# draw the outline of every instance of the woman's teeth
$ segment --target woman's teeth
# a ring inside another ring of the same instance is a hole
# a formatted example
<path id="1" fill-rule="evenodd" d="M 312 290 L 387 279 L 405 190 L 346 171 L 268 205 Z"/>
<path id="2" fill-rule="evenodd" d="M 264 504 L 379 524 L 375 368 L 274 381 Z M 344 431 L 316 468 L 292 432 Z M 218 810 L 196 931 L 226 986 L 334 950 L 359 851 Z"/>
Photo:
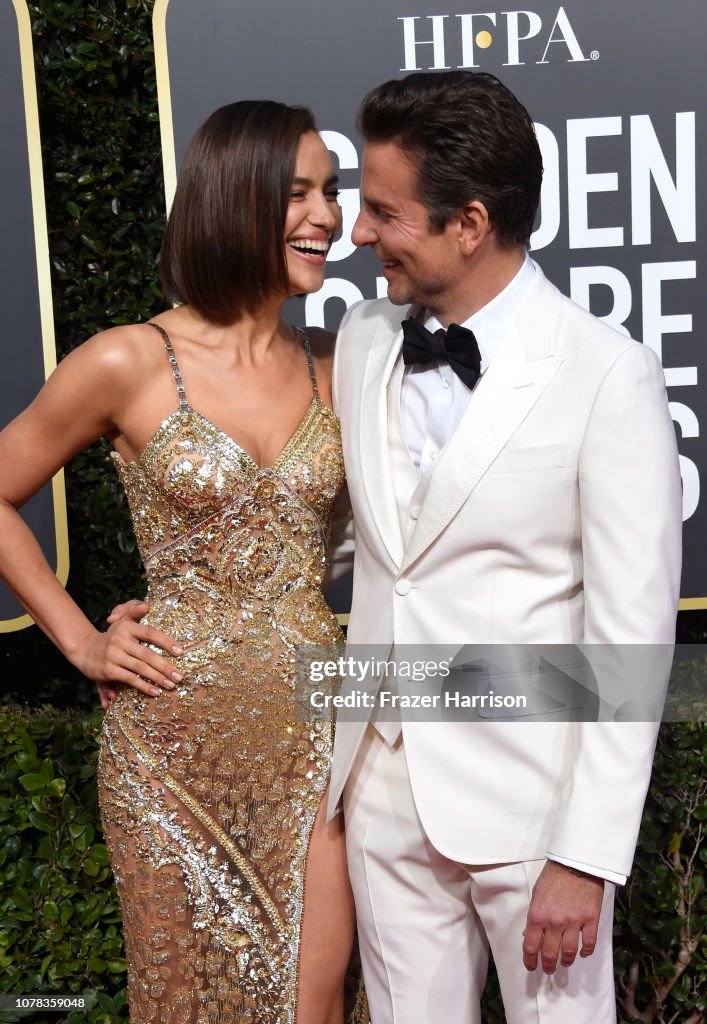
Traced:
<path id="1" fill-rule="evenodd" d="M 308 239 L 306 240 L 296 240 L 289 242 L 290 246 L 306 254 L 315 255 L 325 255 L 329 249 L 330 243 L 327 241 L 320 241 Z"/>

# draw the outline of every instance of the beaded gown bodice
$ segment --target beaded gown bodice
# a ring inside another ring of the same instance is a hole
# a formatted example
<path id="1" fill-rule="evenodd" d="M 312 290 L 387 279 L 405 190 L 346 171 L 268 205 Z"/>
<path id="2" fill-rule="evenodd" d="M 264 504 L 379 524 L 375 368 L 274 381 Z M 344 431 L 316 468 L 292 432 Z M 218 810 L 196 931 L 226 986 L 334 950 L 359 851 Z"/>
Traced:
<path id="1" fill-rule="evenodd" d="M 125 462 L 117 452 L 112 454 L 129 501 L 136 536 L 147 574 L 151 623 L 165 630 L 187 649 L 184 665 L 194 669 L 202 659 L 228 652 L 234 644 L 253 643 L 275 623 L 296 642 L 321 642 L 325 637 L 338 638 L 338 630 L 320 591 L 326 565 L 326 548 L 333 502 L 341 487 L 344 474 L 338 420 L 321 401 L 312 367 L 313 398 L 297 428 L 270 468 L 263 468 L 234 440 L 189 406 L 169 340 L 165 335 L 179 396 L 179 408 L 162 422 L 137 461 Z"/>
<path id="2" fill-rule="evenodd" d="M 124 917 L 132 1021 L 292 1024 L 295 1015 L 300 927 L 309 836 L 327 783 L 333 738 L 333 722 L 318 711 L 316 719 L 302 720 L 295 698 L 298 653 L 305 644 L 328 645 L 334 657 L 342 636 L 321 592 L 331 512 L 344 475 L 338 420 L 319 398 L 307 336 L 302 334 L 313 386 L 313 399 L 289 441 L 270 468 L 260 467 L 240 445 L 190 406 L 168 336 L 162 333 L 179 394 L 179 407 L 163 421 L 136 462 L 113 456 L 126 491 L 148 582 L 148 623 L 166 631 L 184 650 L 183 657 L 171 658 L 185 677 L 175 690 L 153 698 L 125 686 L 105 718 L 100 770 L 101 810 Z"/>

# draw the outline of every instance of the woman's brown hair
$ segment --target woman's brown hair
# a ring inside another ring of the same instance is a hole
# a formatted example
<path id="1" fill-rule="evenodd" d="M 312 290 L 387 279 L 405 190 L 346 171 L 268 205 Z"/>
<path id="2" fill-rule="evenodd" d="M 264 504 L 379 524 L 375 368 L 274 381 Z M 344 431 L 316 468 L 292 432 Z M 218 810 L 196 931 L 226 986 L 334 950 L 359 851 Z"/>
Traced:
<path id="1" fill-rule="evenodd" d="M 242 312 L 251 312 L 273 292 L 287 293 L 288 280 L 283 231 L 300 136 L 316 129 L 313 115 L 308 109 L 267 100 L 234 102 L 215 111 L 202 125 L 191 142 L 181 167 L 175 196 L 162 243 L 160 259 L 160 277 L 165 294 L 176 303 L 188 303 L 211 323 L 231 324 Z"/>

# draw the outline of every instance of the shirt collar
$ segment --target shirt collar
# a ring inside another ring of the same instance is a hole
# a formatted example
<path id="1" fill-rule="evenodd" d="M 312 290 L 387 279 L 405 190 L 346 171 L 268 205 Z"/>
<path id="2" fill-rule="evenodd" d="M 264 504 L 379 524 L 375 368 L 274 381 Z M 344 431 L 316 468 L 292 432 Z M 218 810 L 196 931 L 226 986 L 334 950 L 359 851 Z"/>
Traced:
<path id="1" fill-rule="evenodd" d="M 477 341 L 481 355 L 481 366 L 482 374 L 488 368 L 506 335 L 511 322 L 514 318 L 532 283 L 535 275 L 535 264 L 526 252 L 524 261 L 519 270 L 506 287 L 489 302 L 460 325 L 473 331 Z M 423 323 L 432 333 L 442 326 L 435 316 L 428 316 Z"/>

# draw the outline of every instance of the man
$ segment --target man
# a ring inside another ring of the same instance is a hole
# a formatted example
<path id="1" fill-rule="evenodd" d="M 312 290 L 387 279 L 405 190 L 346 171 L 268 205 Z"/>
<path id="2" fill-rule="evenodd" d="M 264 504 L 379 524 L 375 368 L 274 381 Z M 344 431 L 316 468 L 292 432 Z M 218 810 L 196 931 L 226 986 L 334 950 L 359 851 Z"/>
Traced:
<path id="1" fill-rule="evenodd" d="M 404 652 L 404 645 L 659 645 L 673 642 L 680 564 L 680 477 L 661 367 L 651 351 L 606 327 L 560 294 L 526 255 L 541 186 L 541 158 L 530 117 L 514 96 L 490 74 L 459 72 L 414 74 L 371 91 L 359 112 L 363 137 L 362 206 L 352 240 L 372 249 L 383 265 L 389 298 L 355 305 L 342 323 L 334 369 L 334 400 L 342 423 L 348 481 L 356 528 L 356 556 L 348 643 Z M 343 798 L 350 872 L 356 901 L 365 978 L 374 1024 L 478 1024 L 489 946 L 496 961 L 508 1024 L 609 1024 L 616 1019 L 611 954 L 613 892 L 630 871 L 658 726 L 650 722 L 506 721 L 387 721 L 375 710 L 372 722 L 339 720 L 331 785 L 330 810 Z"/>

